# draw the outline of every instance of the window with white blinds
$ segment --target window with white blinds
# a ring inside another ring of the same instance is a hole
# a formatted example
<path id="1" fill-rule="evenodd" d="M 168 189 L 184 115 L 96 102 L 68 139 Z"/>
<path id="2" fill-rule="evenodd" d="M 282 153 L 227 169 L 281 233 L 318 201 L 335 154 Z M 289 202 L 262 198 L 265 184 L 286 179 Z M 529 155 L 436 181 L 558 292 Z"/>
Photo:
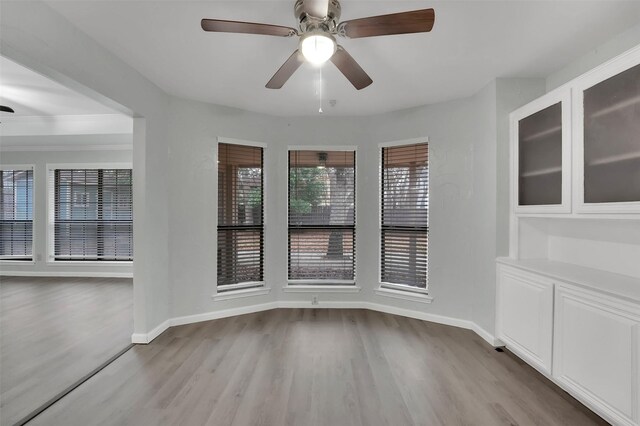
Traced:
<path id="1" fill-rule="evenodd" d="M 218 292 L 232 289 L 262 286 L 264 279 L 264 230 L 263 215 L 264 209 L 263 148 L 254 146 L 219 143 L 218 148 L 218 213 L 217 246 L 217 276 Z"/>
<path id="2" fill-rule="evenodd" d="M 133 221 L 132 169 L 55 169 L 50 171 L 53 192 L 53 260 L 76 261 L 133 261 Z"/>
<path id="3" fill-rule="evenodd" d="M 428 280 L 428 231 L 429 187 L 428 143 L 386 147 L 382 147 L 381 182 L 381 280 L 383 286 L 397 286 L 408 288 L 426 289 Z"/>
<path id="4" fill-rule="evenodd" d="M 32 259 L 33 221 L 33 170 L 3 169 L 0 173 L 1 184 L 0 189 L 0 260 L 28 261 Z"/>
<path id="5" fill-rule="evenodd" d="M 355 151 L 313 151 L 289 151 L 289 188 L 288 211 L 289 218 L 288 237 L 288 277 L 291 284 L 302 283 L 306 281 L 328 284 L 350 284 L 354 283 L 355 267 Z"/>

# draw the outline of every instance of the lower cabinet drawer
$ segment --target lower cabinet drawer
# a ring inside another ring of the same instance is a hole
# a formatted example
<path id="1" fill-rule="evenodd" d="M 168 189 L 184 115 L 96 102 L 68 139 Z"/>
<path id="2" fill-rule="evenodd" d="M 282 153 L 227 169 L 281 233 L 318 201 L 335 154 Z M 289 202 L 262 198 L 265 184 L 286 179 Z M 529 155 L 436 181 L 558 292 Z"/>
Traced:
<path id="1" fill-rule="evenodd" d="M 639 393 L 640 365 L 638 356 L 640 341 L 640 313 L 638 306 L 591 291 L 571 286 L 557 285 L 555 292 L 554 346 L 553 356 L 553 377 L 563 387 L 610 422 L 617 425 L 639 425 L 640 398 Z"/>
<path id="2" fill-rule="evenodd" d="M 497 324 L 498 336 L 506 345 L 512 351 L 536 368 L 546 374 L 551 375 L 553 323 L 553 282 L 543 277 L 500 265 L 498 269 L 498 295 Z"/>

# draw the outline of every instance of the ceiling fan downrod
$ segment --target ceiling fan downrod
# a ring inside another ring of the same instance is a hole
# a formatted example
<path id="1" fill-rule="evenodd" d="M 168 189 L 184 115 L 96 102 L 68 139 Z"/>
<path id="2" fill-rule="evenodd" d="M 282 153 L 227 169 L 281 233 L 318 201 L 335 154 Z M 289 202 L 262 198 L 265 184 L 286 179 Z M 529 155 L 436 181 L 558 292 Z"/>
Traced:
<path id="1" fill-rule="evenodd" d="M 286 26 L 214 19 L 202 19 L 201 24 L 202 29 L 209 32 L 216 32 L 254 34 L 284 37 L 300 36 L 299 46 L 267 83 L 266 87 L 272 89 L 280 89 L 302 64 L 307 61 L 318 65 L 330 60 L 358 91 L 369 86 L 373 81 L 369 76 L 342 46 L 337 43 L 335 37 L 358 38 L 388 35 L 420 33 L 432 31 L 435 20 L 435 13 L 433 9 L 424 9 L 369 17 L 340 22 L 341 8 L 339 0 L 296 0 L 294 4 L 294 13 L 297 20 L 298 29 Z"/>

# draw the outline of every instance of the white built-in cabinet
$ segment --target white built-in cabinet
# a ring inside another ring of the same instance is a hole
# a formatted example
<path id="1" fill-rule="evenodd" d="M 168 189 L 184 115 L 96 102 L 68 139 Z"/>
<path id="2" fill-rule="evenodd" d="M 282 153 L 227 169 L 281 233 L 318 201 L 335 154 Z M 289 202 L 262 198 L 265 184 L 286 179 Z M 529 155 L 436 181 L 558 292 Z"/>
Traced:
<path id="1" fill-rule="evenodd" d="M 576 79 L 511 113 L 511 197 L 514 212 L 520 214 L 558 213 L 640 214 L 640 49 L 636 48 L 616 59 Z"/>
<path id="2" fill-rule="evenodd" d="M 577 107 L 573 116 L 574 142 L 576 173 L 575 196 L 574 200 L 577 213 L 640 213 L 640 55 L 636 54 L 627 55 L 577 81 L 573 90 L 574 103 Z"/>
<path id="3" fill-rule="evenodd" d="M 555 296 L 554 378 L 566 389 L 571 390 L 573 394 L 580 395 L 583 402 L 600 412 L 614 424 L 635 425 L 640 423 L 638 411 L 640 407 L 639 393 L 640 365 L 638 354 L 640 331 L 640 305 L 628 303 L 619 298 L 607 297 L 596 291 L 590 291 L 565 285 L 556 285 Z"/>
<path id="4" fill-rule="evenodd" d="M 511 115 L 512 191 L 511 197 L 514 202 L 514 210 L 519 213 L 567 213 L 571 211 L 571 90 L 563 89 L 548 94 L 523 107 Z"/>
<path id="5" fill-rule="evenodd" d="M 640 50 L 640 45 L 513 112 L 510 117 L 510 204 L 509 257 L 497 259 L 496 337 L 511 351 L 612 424 L 640 426 Z"/>
<path id="6" fill-rule="evenodd" d="M 498 314 L 497 318 L 499 334 L 499 338 L 513 351 L 541 372 L 551 374 L 553 327 L 553 283 L 548 279 L 516 269 L 503 266 L 499 266 L 498 281 Z"/>
<path id="7" fill-rule="evenodd" d="M 609 275 L 614 282 L 599 282 L 599 273 L 593 280 L 589 269 L 546 260 L 516 260 L 505 258 L 498 261 L 497 337 L 510 350 L 611 423 L 617 425 L 640 425 L 640 287 L 634 288 L 640 281 L 634 283 L 634 278 L 613 274 Z"/>

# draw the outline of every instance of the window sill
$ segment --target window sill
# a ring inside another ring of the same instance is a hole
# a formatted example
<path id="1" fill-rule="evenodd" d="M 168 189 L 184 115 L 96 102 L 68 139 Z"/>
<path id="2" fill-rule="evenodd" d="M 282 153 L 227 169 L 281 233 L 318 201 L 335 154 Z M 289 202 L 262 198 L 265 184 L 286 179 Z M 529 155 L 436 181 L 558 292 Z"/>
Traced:
<path id="1" fill-rule="evenodd" d="M 270 294 L 271 288 L 260 287 L 258 288 L 253 288 L 234 290 L 230 290 L 220 293 L 215 294 L 211 296 L 214 301 L 223 301 L 235 299 L 239 298 L 259 296 Z"/>
<path id="2" fill-rule="evenodd" d="M 355 283 L 352 285 L 334 285 L 320 284 L 314 285 L 306 284 L 302 284 L 296 285 L 291 283 L 283 287 L 283 292 L 288 293 L 357 293 L 361 291 L 361 287 L 356 286 Z"/>
<path id="3" fill-rule="evenodd" d="M 5 266 L 11 266 L 30 265 L 35 265 L 36 262 L 33 260 L 24 260 L 22 261 L 16 260 L 2 259 L 4 260 L 0 260 L 0 265 Z"/>
<path id="4" fill-rule="evenodd" d="M 376 295 L 386 297 L 405 300 L 418 302 L 423 303 L 432 303 L 433 297 L 429 296 L 426 292 L 418 292 L 410 290 L 400 290 L 381 287 L 375 290 Z"/>
<path id="5" fill-rule="evenodd" d="M 132 266 L 134 261 L 80 261 L 82 260 L 75 261 L 71 261 L 65 260 L 55 261 L 51 260 L 46 262 L 46 265 L 54 267 L 57 266 L 64 266 L 75 265 L 82 266 L 80 265 L 89 266 L 98 266 L 103 265 L 114 266 L 118 265 L 127 266 Z"/>

